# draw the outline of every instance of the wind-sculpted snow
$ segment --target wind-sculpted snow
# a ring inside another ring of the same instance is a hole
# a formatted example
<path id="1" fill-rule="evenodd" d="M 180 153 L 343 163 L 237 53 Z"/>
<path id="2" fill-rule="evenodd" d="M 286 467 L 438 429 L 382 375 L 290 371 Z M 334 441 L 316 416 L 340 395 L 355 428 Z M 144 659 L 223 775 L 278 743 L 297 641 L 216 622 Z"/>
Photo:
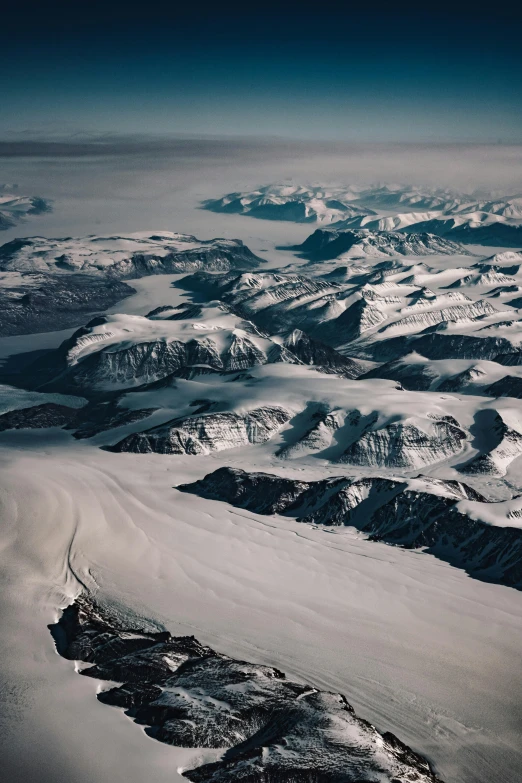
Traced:
<path id="1" fill-rule="evenodd" d="M 223 467 L 191 484 L 177 486 L 178 490 L 221 501 L 262 514 L 282 514 L 296 518 L 301 522 L 316 525 L 350 525 L 367 534 L 371 539 L 410 548 L 420 548 L 465 570 L 476 578 L 522 588 L 522 529 L 501 524 L 497 526 L 460 511 L 461 502 L 473 501 L 475 509 L 485 505 L 485 498 L 467 485 L 455 480 L 444 480 L 421 476 L 411 479 L 369 477 L 360 479 L 342 476 L 316 481 L 297 480 L 266 473 L 251 473 L 235 468 Z M 486 506 L 494 511 L 495 503 Z"/>
<path id="2" fill-rule="evenodd" d="M 250 410 L 243 414 L 232 412 L 219 412 L 176 419 L 146 431 L 129 435 L 109 449 L 119 452 L 178 454 L 196 455 L 236 448 L 250 444 L 263 444 L 280 430 L 282 426 L 288 422 L 292 414 L 283 407 L 269 406 Z"/>
<path id="3" fill-rule="evenodd" d="M 174 637 L 167 631 L 144 631 L 137 620 L 134 625 L 98 606 L 88 597 L 82 596 L 64 610 L 58 622 L 50 627 L 59 653 L 65 658 L 91 665 L 80 668 L 80 674 L 103 681 L 122 683 L 98 692 L 100 702 L 121 708 L 154 739 L 177 747 L 219 749 L 222 753 L 216 762 L 181 769 L 183 776 L 198 783 L 231 783 L 235 781 L 286 783 L 297 781 L 301 783 L 347 783 L 351 781 L 378 781 L 382 783 L 440 783 L 427 761 L 389 732 L 382 734 L 368 722 L 359 718 L 345 696 L 288 680 L 279 669 L 249 663 L 223 655 L 200 643 L 192 636 Z"/>

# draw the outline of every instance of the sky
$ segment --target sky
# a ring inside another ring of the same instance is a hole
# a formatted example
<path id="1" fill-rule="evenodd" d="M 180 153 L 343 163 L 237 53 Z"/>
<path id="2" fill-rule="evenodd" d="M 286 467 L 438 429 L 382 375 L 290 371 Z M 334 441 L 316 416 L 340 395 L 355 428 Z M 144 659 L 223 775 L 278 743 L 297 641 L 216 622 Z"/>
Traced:
<path id="1" fill-rule="evenodd" d="M 360 142 L 522 142 L 522 81 L 521 12 L 495 8 L 484 14 L 478 5 L 469 8 L 440 5 L 428 11 L 419 10 L 421 4 L 337 3 L 245 3 L 241 5 L 199 2 L 180 9 L 176 3 L 63 2 L 34 3 L 30 0 L 4 8 L 0 33 L 3 67 L 0 71 L 0 140 L 114 134 L 274 136 L 297 139 Z"/>

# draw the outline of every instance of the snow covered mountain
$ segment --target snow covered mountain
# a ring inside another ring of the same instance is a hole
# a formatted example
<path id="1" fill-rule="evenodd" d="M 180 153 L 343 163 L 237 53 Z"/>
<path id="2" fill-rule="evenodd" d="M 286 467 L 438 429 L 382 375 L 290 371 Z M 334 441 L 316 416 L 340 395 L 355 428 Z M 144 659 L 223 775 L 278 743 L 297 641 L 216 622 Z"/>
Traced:
<path id="1" fill-rule="evenodd" d="M 189 272 L 201 269 L 220 271 L 255 268 L 262 262 L 239 240 L 216 239 L 208 240 L 197 240 L 194 236 L 170 232 L 155 234 L 137 232 L 126 236 L 49 239 L 41 237 L 31 237 L 13 240 L 0 247 L 0 271 L 101 274 L 117 279 L 130 279 L 156 274 Z"/>
<path id="2" fill-rule="evenodd" d="M 17 239 L 0 246 L 0 334 L 11 335 L 56 330 L 78 325 L 89 315 L 100 313 L 135 290 L 121 281 L 153 275 L 184 273 L 197 270 L 220 271 L 254 269 L 262 262 L 239 240 L 218 239 L 201 241 L 192 236 L 166 232 L 155 235 L 138 233 L 127 236 L 106 238 L 91 236 L 80 239 L 50 239 L 39 237 Z"/>
<path id="3" fill-rule="evenodd" d="M 358 216 L 374 216 L 378 211 L 398 208 L 402 211 L 414 211 L 436 210 L 440 212 L 459 208 L 464 204 L 473 203 L 473 197 L 445 190 L 396 185 L 378 185 L 370 187 L 335 185 L 270 184 L 251 191 L 230 193 L 220 198 L 208 200 L 202 203 L 206 209 L 217 212 L 246 214 L 257 218 L 328 224 Z M 499 201 L 496 209 L 503 210 Z"/>
<path id="4" fill-rule="evenodd" d="M 183 305 L 158 307 L 146 316 L 130 316 L 122 314 L 96 318 L 77 331 L 58 348 L 27 367 L 25 371 L 26 383 L 34 387 L 78 393 L 86 395 L 114 392 L 160 383 L 166 386 L 177 378 L 191 378 L 210 373 L 235 373 L 266 364 L 281 363 L 315 365 L 324 372 L 352 378 L 364 372 L 364 365 L 341 354 L 329 346 L 297 330 L 287 335 L 271 337 L 257 328 L 253 323 L 238 316 L 227 304 L 220 301 L 206 305 Z"/>
<path id="5" fill-rule="evenodd" d="M 422 220 L 414 224 L 401 226 L 398 230 L 408 233 L 413 232 L 429 232 L 456 242 L 496 246 L 505 246 L 510 247 L 522 245 L 522 226 L 508 221 L 500 214 L 491 214 L 483 212 L 470 212 L 468 213 L 460 213 L 451 217 L 443 216 Z"/>
<path id="6" fill-rule="evenodd" d="M 221 198 L 208 200 L 202 203 L 206 209 L 216 212 L 245 214 L 258 219 L 279 220 L 303 223 L 331 224 L 350 216 L 375 214 L 364 207 L 359 207 L 352 203 L 357 197 L 350 190 L 317 186 L 269 185 L 253 191 L 241 193 L 231 193 Z"/>
<path id="7" fill-rule="evenodd" d="M 435 235 L 435 233 L 409 233 L 407 237 L 400 233 L 393 233 L 388 231 L 350 230 L 343 231 L 335 229 L 318 229 L 300 245 L 289 248 L 301 252 L 302 256 L 312 261 L 320 261 L 329 260 L 346 256 L 353 258 L 370 257 L 379 258 L 394 256 L 457 255 L 466 255 L 467 251 L 457 243 Z"/>
<path id="8" fill-rule="evenodd" d="M 516 591 L 522 590 L 522 262 L 516 200 L 381 184 L 365 188 L 280 186 L 232 195 L 208 206 L 226 223 L 226 212 L 319 225 L 303 244 L 259 258 L 240 240 L 207 240 L 170 232 L 55 239 L 36 237 L 14 240 L 0 248 L 0 333 L 6 336 L 0 370 L 0 447 L 6 479 L 0 497 L 3 512 L 12 523 L 1 543 L 9 553 L 15 540 L 21 556 L 8 599 L 34 606 L 31 586 L 48 601 L 37 622 L 42 634 L 50 622 L 59 654 L 78 663 L 82 678 L 52 657 L 54 712 L 65 711 L 70 693 L 86 725 L 133 732 L 128 722 L 90 712 L 85 699 L 89 677 L 100 702 L 121 708 L 146 731 L 146 753 L 164 752 L 167 774 L 205 783 L 261 783 L 373 781 L 436 783 L 435 773 L 417 753 L 358 717 L 337 690 L 346 690 L 359 712 L 389 727 L 436 762 L 441 743 L 457 747 L 446 778 L 475 759 L 465 783 L 485 783 L 496 774 L 492 763 L 481 773 L 487 753 L 505 754 L 493 730 L 513 705 L 502 692 L 494 704 L 483 675 L 492 640 L 483 628 L 490 617 L 507 631 L 499 655 L 511 645 L 518 660 Z M 469 682 L 462 683 L 462 661 L 474 653 L 481 632 L 486 651 L 473 668 L 481 708 L 462 713 L 452 690 L 465 700 Z M 507 229 L 505 246 L 472 243 L 482 230 L 497 231 Z M 276 226 L 277 236 L 294 243 L 296 228 Z M 451 657 L 464 627 L 466 635 L 456 664 Z M 517 734 L 500 777 L 516 755 Z M 306 684 L 285 679 L 275 663 Z M 468 237 L 457 243 L 451 233 L 458 228 Z M 185 634 L 195 629 L 205 645 Z"/>
<path id="9" fill-rule="evenodd" d="M 499 198 L 486 198 L 482 195 L 461 193 L 445 189 L 393 184 L 366 186 L 274 184 L 264 186 L 250 192 L 234 193 L 204 202 L 204 207 L 215 212 L 236 213 L 269 220 L 284 220 L 301 223 L 314 223 L 339 229 L 365 229 L 373 232 L 394 231 L 435 234 L 457 242 L 495 246 L 522 246 L 522 196 L 517 194 Z"/>
<path id="10" fill-rule="evenodd" d="M 13 227 L 22 222 L 28 217 L 39 215 L 52 211 L 52 206 L 49 200 L 38 197 L 19 195 L 17 186 L 2 184 L 0 187 L 0 230 L 6 230 Z"/>

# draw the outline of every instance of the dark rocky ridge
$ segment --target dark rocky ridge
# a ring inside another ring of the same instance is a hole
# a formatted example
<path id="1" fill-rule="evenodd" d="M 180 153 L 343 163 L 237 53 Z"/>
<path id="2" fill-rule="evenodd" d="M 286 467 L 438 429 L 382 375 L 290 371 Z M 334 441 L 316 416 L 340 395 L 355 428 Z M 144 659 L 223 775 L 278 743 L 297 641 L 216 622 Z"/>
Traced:
<path id="1" fill-rule="evenodd" d="M 522 378 L 514 376 L 507 375 L 486 388 L 486 393 L 493 397 L 511 397 L 519 399 L 522 399 Z"/>
<path id="2" fill-rule="evenodd" d="M 8 288 L 4 287 L 0 288 L 0 336 L 10 336 L 60 330 L 76 326 L 84 320 L 104 311 L 121 300 L 135 293 L 135 289 L 125 283 L 115 280 L 106 280 L 90 275 L 79 274 L 65 277 L 57 275 L 37 273 L 22 275 L 19 282 Z"/>
<path id="3" fill-rule="evenodd" d="M 122 708 L 155 739 L 171 745 L 192 748 L 228 748 L 217 762 L 182 771 L 185 777 L 198 783 L 335 783 L 400 783 L 441 783 L 427 761 L 389 732 L 381 734 L 368 722 L 358 718 L 344 696 L 289 681 L 280 670 L 232 659 L 202 645 L 193 637 L 173 637 L 167 632 L 147 631 L 125 624 L 84 596 L 64 610 L 59 622 L 49 627 L 59 653 L 68 660 L 77 660 L 93 665 L 79 670 L 85 677 L 122 683 L 98 694 L 100 702 Z"/>
<path id="4" fill-rule="evenodd" d="M 495 360 L 498 355 L 512 353 L 513 349 L 512 343 L 504 337 L 496 337 L 488 336 L 482 337 L 466 334 L 443 334 L 426 330 L 427 334 L 393 337 L 389 339 L 351 346 L 352 355 L 362 358 L 385 362 L 396 360 L 413 351 L 428 359 L 450 359 Z"/>
<path id="5" fill-rule="evenodd" d="M 499 222 L 478 226 L 472 226 L 466 223 L 456 227 L 452 218 L 443 218 L 419 222 L 399 230 L 404 233 L 428 231 L 455 242 L 480 245 L 506 247 L 516 247 L 522 245 L 522 226 Z"/>
<path id="6" fill-rule="evenodd" d="M 344 476 L 311 482 L 299 481 L 265 473 L 248 473 L 242 470 L 224 467 L 191 484 L 180 485 L 177 489 L 262 514 L 283 514 L 309 524 L 328 525 L 350 525 L 367 534 L 372 539 L 409 548 L 422 548 L 439 558 L 467 571 L 473 577 L 522 589 L 522 529 L 490 526 L 461 513 L 456 506 L 458 501 L 468 499 L 486 502 L 480 494 L 461 482 L 422 477 L 423 489 L 409 489 L 407 482 L 385 478 L 370 478 L 354 479 Z"/>
<path id="7" fill-rule="evenodd" d="M 25 408 L 21 408 L 10 411 L 0 415 L 0 432 L 8 430 L 29 429 L 39 429 L 53 427 L 63 427 L 76 420 L 79 412 L 78 409 L 63 405 L 50 402 Z"/>
<path id="8" fill-rule="evenodd" d="M 129 410 L 117 407 L 117 400 L 88 404 L 80 408 L 75 408 L 50 402 L 30 407 L 12 410 L 0 415 L 0 431 L 28 429 L 40 429 L 54 427 L 62 427 L 68 430 L 73 430 L 73 436 L 77 439 L 89 438 L 101 432 L 137 422 L 151 415 L 156 410 L 152 408 L 136 410 Z"/>
<path id="9" fill-rule="evenodd" d="M 403 388 L 408 390 L 423 391 L 428 390 L 437 377 L 437 375 L 429 365 L 417 363 L 408 364 L 407 357 L 405 361 L 399 360 L 386 363 L 365 373 L 361 378 L 366 379 L 376 378 L 393 380 L 399 382 Z"/>
<path id="10" fill-rule="evenodd" d="M 360 376 L 363 369 L 360 362 L 344 356 L 336 350 L 320 340 L 314 338 L 302 331 L 296 329 L 284 338 L 284 346 L 304 364 L 315 365 L 322 372 L 340 375 L 342 377 L 352 379 Z"/>

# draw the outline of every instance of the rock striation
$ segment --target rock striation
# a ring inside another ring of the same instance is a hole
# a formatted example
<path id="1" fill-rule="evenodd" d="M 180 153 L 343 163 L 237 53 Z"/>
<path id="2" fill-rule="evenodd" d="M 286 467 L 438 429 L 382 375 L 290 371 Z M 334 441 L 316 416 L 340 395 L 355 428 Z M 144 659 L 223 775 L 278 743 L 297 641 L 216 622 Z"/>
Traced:
<path id="1" fill-rule="evenodd" d="M 244 413 L 228 412 L 217 412 L 174 419 L 156 427 L 137 433 L 132 434 L 107 449 L 116 452 L 122 452 L 201 455 L 251 444 L 261 444 L 271 439 L 292 416 L 291 412 L 277 406 L 263 406 Z"/>

